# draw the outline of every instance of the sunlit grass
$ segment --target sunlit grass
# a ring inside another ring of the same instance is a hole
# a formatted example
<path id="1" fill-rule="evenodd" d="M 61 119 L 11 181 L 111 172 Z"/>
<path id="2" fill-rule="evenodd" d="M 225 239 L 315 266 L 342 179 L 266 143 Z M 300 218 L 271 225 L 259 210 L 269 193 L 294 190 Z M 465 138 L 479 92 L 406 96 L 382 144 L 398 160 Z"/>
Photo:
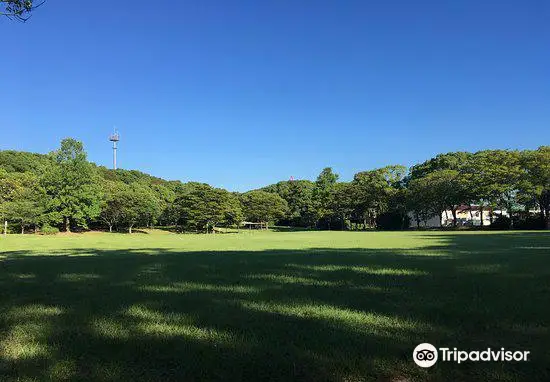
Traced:
<path id="1" fill-rule="evenodd" d="M 186 282 L 179 283 L 174 283 L 170 285 L 148 285 L 142 286 L 138 289 L 148 292 L 169 293 L 181 293 L 197 291 L 212 292 L 223 292 L 239 294 L 259 293 L 261 289 L 250 286 L 238 285 L 216 285 L 196 283 Z"/>
<path id="2" fill-rule="evenodd" d="M 7 331 L 3 331 L 0 337 L 0 353 L 5 360 L 15 360 L 30 359 L 49 356 L 49 347 L 46 340 L 50 329 L 49 324 L 51 318 L 57 317 L 63 315 L 63 310 L 58 307 L 34 304 L 14 307 L 5 311 L 2 316 L 2 320 L 8 323 Z"/>
<path id="3" fill-rule="evenodd" d="M 3 318 L 9 320 L 16 322 L 17 321 L 22 322 L 32 320 L 42 320 L 49 317 L 55 316 L 59 316 L 63 314 L 63 309 L 55 306 L 47 306 L 36 304 L 31 304 L 33 305 L 18 306 L 10 309 L 4 313 Z"/>
<path id="4" fill-rule="evenodd" d="M 291 268 L 306 270 L 326 272 L 349 271 L 366 274 L 381 275 L 410 275 L 414 276 L 421 275 L 426 275 L 427 273 L 423 271 L 411 269 L 393 268 L 374 268 L 366 266 L 347 266 L 327 265 L 307 266 L 295 264 L 289 264 L 288 267 Z"/>
<path id="5" fill-rule="evenodd" d="M 102 337 L 111 339 L 124 340 L 129 339 L 132 335 L 132 328 L 126 323 L 122 319 L 108 318 L 105 317 L 101 318 L 92 320 L 91 325 L 92 330 L 98 335 Z"/>
<path id="6" fill-rule="evenodd" d="M 76 273 L 69 273 L 67 274 L 63 274 L 59 275 L 59 279 L 63 281 L 74 282 L 97 280 L 101 278 L 101 276 L 96 274 Z"/>
<path id="7" fill-rule="evenodd" d="M 334 306 L 314 304 L 313 302 L 307 304 L 301 303 L 280 304 L 268 303 L 244 302 L 241 305 L 248 309 L 289 316 L 309 320 L 317 320 L 348 328 L 357 333 L 366 332 L 381 335 L 391 336 L 397 332 L 408 331 L 415 331 L 419 332 L 429 330 L 430 326 L 425 323 L 406 320 L 393 316 L 389 316 L 371 312 L 365 312 L 339 308 Z"/>
<path id="8" fill-rule="evenodd" d="M 18 324 L 13 324 L 8 332 L 4 333 L 0 346 L 2 357 L 7 360 L 12 360 L 31 359 L 37 357 L 47 357 L 49 354 L 48 347 L 45 343 L 43 323 L 20 323 Z"/>

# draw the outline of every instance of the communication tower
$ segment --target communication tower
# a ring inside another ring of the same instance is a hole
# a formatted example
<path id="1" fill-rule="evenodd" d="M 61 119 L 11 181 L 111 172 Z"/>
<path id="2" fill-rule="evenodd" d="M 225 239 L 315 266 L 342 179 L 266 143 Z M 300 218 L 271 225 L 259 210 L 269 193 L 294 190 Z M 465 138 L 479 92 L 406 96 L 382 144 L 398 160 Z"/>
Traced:
<path id="1" fill-rule="evenodd" d="M 113 169 L 116 170 L 117 168 L 117 143 L 119 142 L 120 138 L 119 133 L 115 130 L 112 135 L 110 135 L 109 139 L 112 143 L 113 141 Z"/>

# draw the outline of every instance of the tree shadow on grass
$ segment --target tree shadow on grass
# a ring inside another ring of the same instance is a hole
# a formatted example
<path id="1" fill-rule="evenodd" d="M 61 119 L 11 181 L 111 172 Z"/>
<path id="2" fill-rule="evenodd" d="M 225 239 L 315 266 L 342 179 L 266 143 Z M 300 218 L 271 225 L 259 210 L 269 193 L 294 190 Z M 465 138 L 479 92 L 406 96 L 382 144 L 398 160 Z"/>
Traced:
<path id="1" fill-rule="evenodd" d="M 197 381 L 210 380 L 391 381 L 403 377 L 409 380 L 455 381 L 548 380 L 549 309 L 547 304 L 550 287 L 548 265 L 550 234 L 519 234 L 439 235 L 439 245 L 412 249 L 331 249 L 201 252 L 181 252 L 158 248 L 118 250 L 79 249 L 66 251 L 66 255 L 43 256 L 22 251 L 4 253 L 0 276 L 0 380 L 16 380 Z M 419 369 L 411 360 L 412 349 L 421 342 L 470 350 L 505 347 L 511 349 L 530 350 L 533 357 L 529 363 L 439 363 L 429 370 Z"/>

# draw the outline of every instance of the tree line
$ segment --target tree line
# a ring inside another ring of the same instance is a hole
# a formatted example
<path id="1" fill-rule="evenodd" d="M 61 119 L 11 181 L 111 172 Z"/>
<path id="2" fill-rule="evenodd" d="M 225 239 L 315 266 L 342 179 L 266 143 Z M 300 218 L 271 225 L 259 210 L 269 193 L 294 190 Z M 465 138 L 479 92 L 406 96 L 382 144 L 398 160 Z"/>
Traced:
<path id="1" fill-rule="evenodd" d="M 138 171 L 112 170 L 89 162 L 82 143 L 73 139 L 64 139 L 58 150 L 46 155 L 12 151 L 0 151 L 0 217 L 9 224 L 10 231 L 39 231 L 43 233 L 88 229 L 124 230 L 130 232 L 137 227 L 167 226 L 190 232 L 214 232 L 222 227 L 238 227 L 244 221 L 317 229 L 406 229 L 410 226 L 420 226 L 430 218 L 449 210 L 452 217 L 453 226 L 457 226 L 457 210 L 462 206 L 476 206 L 480 213 L 490 217 L 492 226 L 504 228 L 549 228 L 550 212 L 550 146 L 543 146 L 535 150 L 486 150 L 473 153 L 457 152 L 442 154 L 410 168 L 398 165 L 358 172 L 350 182 L 341 182 L 331 168 L 324 168 L 315 181 L 303 180 L 283 181 L 260 189 L 242 193 L 231 192 L 202 183 L 163 180 Z M 508 218 L 493 212 L 507 210 Z"/>

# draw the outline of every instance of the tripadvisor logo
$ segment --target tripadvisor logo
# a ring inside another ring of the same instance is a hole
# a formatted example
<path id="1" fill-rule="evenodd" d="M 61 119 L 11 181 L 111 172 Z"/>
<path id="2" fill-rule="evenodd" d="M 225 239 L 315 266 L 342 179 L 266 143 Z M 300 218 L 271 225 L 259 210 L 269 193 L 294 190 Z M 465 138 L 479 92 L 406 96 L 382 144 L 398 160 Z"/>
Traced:
<path id="1" fill-rule="evenodd" d="M 432 345 L 428 343 L 424 343 L 417 345 L 413 352 L 413 359 L 416 364 L 421 367 L 427 368 L 433 366 L 437 362 L 438 358 L 438 353 L 436 348 Z"/>
<path id="2" fill-rule="evenodd" d="M 413 360 L 419 367 L 428 368 L 434 365 L 440 359 L 445 362 L 455 362 L 459 364 L 463 362 L 495 362 L 528 361 L 529 351 L 513 351 L 502 348 L 498 350 L 493 350 L 490 348 L 480 351 L 465 351 L 454 348 L 452 349 L 443 347 L 437 348 L 431 344 L 427 343 L 422 343 L 415 347 L 413 354 Z"/>

